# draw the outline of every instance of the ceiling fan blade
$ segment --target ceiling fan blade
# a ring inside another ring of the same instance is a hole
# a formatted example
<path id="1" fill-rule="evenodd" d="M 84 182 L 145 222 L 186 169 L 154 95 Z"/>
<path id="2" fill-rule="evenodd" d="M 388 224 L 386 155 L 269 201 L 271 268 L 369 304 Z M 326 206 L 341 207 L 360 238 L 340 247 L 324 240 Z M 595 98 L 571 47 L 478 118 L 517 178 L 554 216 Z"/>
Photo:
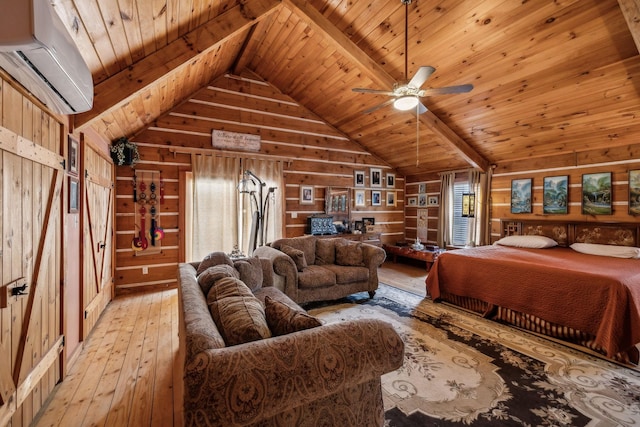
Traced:
<path id="1" fill-rule="evenodd" d="M 420 102 L 417 107 L 418 109 L 418 114 L 422 114 L 429 110 L 427 108 L 424 104 L 423 104 Z"/>
<path id="2" fill-rule="evenodd" d="M 470 92 L 473 88 L 473 84 L 466 84 L 464 85 L 452 86 L 448 87 L 434 88 L 425 89 L 420 92 L 420 96 L 429 96 L 447 94 L 465 93 Z"/>
<path id="3" fill-rule="evenodd" d="M 353 92 L 362 93 L 380 94 L 385 95 L 393 96 L 394 94 L 393 92 L 386 90 L 380 90 L 364 88 L 353 88 L 352 90 Z"/>
<path id="4" fill-rule="evenodd" d="M 395 98 L 392 98 L 382 103 L 363 111 L 363 114 L 368 114 L 381 108 L 393 103 L 395 100 Z"/>
<path id="5" fill-rule="evenodd" d="M 417 89 L 421 87 L 435 70 L 435 68 L 431 66 L 421 66 L 410 81 L 409 81 L 408 85 Z"/>

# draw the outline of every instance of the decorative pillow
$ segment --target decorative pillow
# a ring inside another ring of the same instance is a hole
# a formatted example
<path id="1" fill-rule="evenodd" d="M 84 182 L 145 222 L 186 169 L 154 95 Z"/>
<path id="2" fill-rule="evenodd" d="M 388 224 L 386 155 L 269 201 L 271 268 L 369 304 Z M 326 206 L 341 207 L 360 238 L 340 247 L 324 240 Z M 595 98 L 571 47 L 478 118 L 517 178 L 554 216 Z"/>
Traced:
<path id="1" fill-rule="evenodd" d="M 293 259 L 294 262 L 298 271 L 303 271 L 307 267 L 307 263 L 303 251 L 284 244 L 280 248 L 281 251 Z"/>
<path id="2" fill-rule="evenodd" d="M 316 256 L 315 265 L 328 265 L 335 264 L 335 239 L 328 239 L 318 238 L 316 241 Z"/>
<path id="3" fill-rule="evenodd" d="M 208 268 L 199 275 L 197 279 L 200 286 L 202 290 L 204 295 L 208 295 L 209 291 L 214 284 L 219 280 L 226 277 L 240 278 L 239 272 L 233 267 L 226 264 L 220 264 Z"/>
<path id="4" fill-rule="evenodd" d="M 265 296 L 265 311 L 267 323 L 273 336 L 278 336 L 316 327 L 322 325 L 318 319 L 304 312 L 291 307 L 284 303 L 270 297 L 271 296 Z"/>
<path id="5" fill-rule="evenodd" d="M 223 252 L 212 252 L 203 258 L 197 269 L 196 274 L 198 276 L 209 267 L 222 264 L 226 264 L 233 267 L 233 262 L 227 254 Z"/>
<path id="6" fill-rule="evenodd" d="M 573 243 L 570 247 L 577 252 L 594 255 L 622 258 L 640 258 L 640 248 L 636 247 L 599 244 L 581 243 Z"/>
<path id="7" fill-rule="evenodd" d="M 263 276 L 262 263 L 258 257 L 251 257 L 246 259 L 236 260 L 233 264 L 238 271 L 240 280 L 246 284 L 253 292 L 261 288 L 263 281 Z"/>
<path id="8" fill-rule="evenodd" d="M 559 244 L 554 240 L 545 236 L 533 235 L 516 235 L 512 236 L 507 236 L 502 238 L 494 243 L 498 245 L 515 247 L 528 248 L 536 248 L 538 249 L 555 247 Z"/>
<path id="9" fill-rule="evenodd" d="M 210 290 L 207 300 L 212 317 L 227 346 L 231 346 L 271 337 L 271 333 L 267 324 L 264 309 L 259 301 L 241 280 L 233 278 L 222 278 Z"/>
<path id="10" fill-rule="evenodd" d="M 339 240 L 335 242 L 336 264 L 344 266 L 364 266 L 364 258 L 363 254 L 362 243 L 354 243 L 344 240 Z"/>

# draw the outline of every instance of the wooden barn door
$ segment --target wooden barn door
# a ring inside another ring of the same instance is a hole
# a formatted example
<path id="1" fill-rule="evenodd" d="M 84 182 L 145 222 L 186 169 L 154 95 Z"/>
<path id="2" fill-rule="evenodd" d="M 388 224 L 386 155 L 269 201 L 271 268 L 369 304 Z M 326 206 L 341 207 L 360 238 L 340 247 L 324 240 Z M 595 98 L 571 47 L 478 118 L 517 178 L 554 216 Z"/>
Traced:
<path id="1" fill-rule="evenodd" d="M 83 339 L 87 336 L 94 326 L 103 310 L 112 298 L 113 294 L 113 241 L 113 212 L 114 206 L 113 167 L 110 161 L 100 155 L 99 150 L 86 143 L 84 153 L 84 159 L 85 177 L 84 181 L 83 238 L 83 262 L 82 275 L 83 279 L 84 311 Z"/>
<path id="2" fill-rule="evenodd" d="M 13 426 L 28 425 L 60 378 L 59 354 L 63 345 L 61 323 L 62 207 L 63 185 L 66 181 L 61 146 L 63 131 L 60 123 L 33 109 L 32 105 L 19 103 L 25 108 L 19 109 L 0 126 L 1 203 L 0 212 L 1 259 L 0 270 L 0 391 L 0 426 L 10 422 Z M 20 95 L 5 87 L 5 96 L 21 99 Z"/>

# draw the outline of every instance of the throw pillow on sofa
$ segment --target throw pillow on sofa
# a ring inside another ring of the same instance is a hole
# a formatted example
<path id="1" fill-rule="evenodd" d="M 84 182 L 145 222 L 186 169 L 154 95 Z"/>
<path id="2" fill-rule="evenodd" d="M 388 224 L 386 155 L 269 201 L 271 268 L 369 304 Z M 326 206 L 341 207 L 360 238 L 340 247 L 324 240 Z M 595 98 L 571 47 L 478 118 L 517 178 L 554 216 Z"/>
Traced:
<path id="1" fill-rule="evenodd" d="M 335 258 L 336 254 L 335 249 L 335 245 L 336 239 L 330 239 L 318 238 L 316 242 L 316 256 L 315 265 L 328 265 L 335 264 Z"/>
<path id="2" fill-rule="evenodd" d="M 336 257 L 336 264 L 344 266 L 364 266 L 364 258 L 363 254 L 362 243 L 353 243 L 346 240 L 341 241 L 336 241 L 335 245 Z"/>
<path id="3" fill-rule="evenodd" d="M 208 268 L 212 266 L 223 264 L 229 265 L 233 267 L 233 262 L 227 254 L 223 252 L 212 252 L 203 258 L 196 271 L 196 276 L 200 275 L 203 272 Z"/>
<path id="4" fill-rule="evenodd" d="M 265 311 L 267 323 L 273 336 L 277 336 L 284 335 L 295 332 L 320 326 L 322 325 L 318 319 L 302 311 L 296 309 L 282 302 L 272 298 L 269 296 L 265 296 Z"/>
<path id="5" fill-rule="evenodd" d="M 272 337 L 267 323 L 263 306 L 243 282 L 235 278 L 222 278 L 210 289 L 207 300 L 212 317 L 222 336 L 227 346 L 231 346 Z"/>
<path id="6" fill-rule="evenodd" d="M 240 278 L 240 274 L 234 267 L 226 264 L 220 264 L 208 268 L 201 273 L 197 278 L 198 283 L 202 290 L 204 295 L 208 295 L 209 291 L 214 284 L 219 280 L 225 277 L 229 277 Z"/>
<path id="7" fill-rule="evenodd" d="M 258 257 L 252 257 L 234 261 L 234 267 L 239 273 L 239 279 L 243 282 L 254 292 L 258 289 L 262 287 L 263 281 L 263 274 L 262 263 Z"/>
<path id="8" fill-rule="evenodd" d="M 291 257 L 295 264 L 298 271 L 303 271 L 308 265 L 303 251 L 284 244 L 280 248 L 281 251 L 290 257 Z"/>

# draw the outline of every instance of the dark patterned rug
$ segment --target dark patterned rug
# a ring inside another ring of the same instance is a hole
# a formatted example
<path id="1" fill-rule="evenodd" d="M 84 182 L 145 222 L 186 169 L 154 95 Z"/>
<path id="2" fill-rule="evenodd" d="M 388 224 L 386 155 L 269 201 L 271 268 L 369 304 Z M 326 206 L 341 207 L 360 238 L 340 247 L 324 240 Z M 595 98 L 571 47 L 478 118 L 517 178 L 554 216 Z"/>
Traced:
<path id="1" fill-rule="evenodd" d="M 405 342 L 405 362 L 403 367 L 382 377 L 382 385 L 387 427 L 436 426 L 640 426 L 640 371 L 622 366 L 513 328 L 495 323 L 442 304 L 436 304 L 412 294 L 387 286 L 382 286 L 373 300 L 352 298 L 335 305 L 311 308 L 309 312 L 327 322 L 364 318 L 380 318 L 392 323 Z"/>

